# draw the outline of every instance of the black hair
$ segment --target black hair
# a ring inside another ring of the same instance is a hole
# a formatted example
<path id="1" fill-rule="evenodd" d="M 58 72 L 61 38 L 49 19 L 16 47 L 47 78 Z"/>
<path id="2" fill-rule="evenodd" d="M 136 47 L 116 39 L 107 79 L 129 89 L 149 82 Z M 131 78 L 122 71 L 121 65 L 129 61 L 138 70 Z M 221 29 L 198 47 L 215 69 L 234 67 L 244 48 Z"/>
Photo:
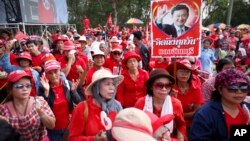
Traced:
<path id="1" fill-rule="evenodd" d="M 16 130 L 9 124 L 8 123 L 8 122 L 0 118 L 0 133 L 1 133 L 0 137 L 0 141 L 19 141 L 20 139 L 20 134 L 16 132 Z"/>
<path id="2" fill-rule="evenodd" d="M 27 47 L 29 45 L 27 44 L 32 44 L 32 43 L 37 46 L 38 45 L 38 41 L 36 40 L 28 40 L 26 43 Z"/>
<path id="3" fill-rule="evenodd" d="M 211 100 L 221 100 L 221 96 L 222 97 L 219 91 L 220 90 L 214 90 L 213 92 L 212 90 L 211 96 Z"/>
<path id="4" fill-rule="evenodd" d="M 221 72 L 224 66 L 230 64 L 234 64 L 233 60 L 232 60 L 228 58 L 222 58 L 224 59 L 220 59 L 217 64 L 216 67 L 216 71 L 217 73 Z"/>
<path id="5" fill-rule="evenodd" d="M 180 4 L 176 6 L 171 10 L 171 14 L 173 15 L 175 11 L 182 10 L 186 10 L 189 15 L 189 9 L 186 5 Z"/>
<path id="6" fill-rule="evenodd" d="M 28 60 L 30 64 L 28 65 L 31 66 L 32 65 L 32 61 L 28 59 L 24 58 L 19 58 L 17 59 L 16 59 L 19 66 L 20 66 L 20 61 L 26 59 L 24 60 Z"/>

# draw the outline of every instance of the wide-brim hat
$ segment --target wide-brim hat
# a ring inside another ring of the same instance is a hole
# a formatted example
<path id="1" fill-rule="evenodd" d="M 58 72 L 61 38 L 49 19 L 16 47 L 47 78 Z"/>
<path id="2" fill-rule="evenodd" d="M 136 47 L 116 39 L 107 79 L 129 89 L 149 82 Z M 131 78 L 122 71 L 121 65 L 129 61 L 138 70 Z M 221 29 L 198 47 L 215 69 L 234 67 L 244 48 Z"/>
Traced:
<path id="1" fill-rule="evenodd" d="M 86 87 L 85 94 L 88 95 L 92 95 L 92 91 L 91 89 L 93 85 L 94 84 L 98 81 L 103 79 L 108 78 L 114 79 L 114 81 L 116 85 L 116 86 L 120 84 L 123 80 L 125 78 L 121 75 L 113 75 L 110 70 L 106 69 L 102 69 L 98 70 L 93 74 L 91 83 Z"/>
<path id="2" fill-rule="evenodd" d="M 171 63 L 167 68 L 167 70 L 170 74 L 174 74 L 174 65 L 176 65 L 176 70 L 181 69 L 186 69 L 192 71 L 196 70 L 197 68 L 198 67 L 193 67 L 189 60 L 187 59 L 180 59 L 176 60 L 177 61 Z"/>
<path id="3" fill-rule="evenodd" d="M 56 36 L 54 40 L 53 41 L 54 44 L 57 44 L 58 41 L 64 41 L 62 42 L 69 40 L 63 36 Z"/>
<path id="4" fill-rule="evenodd" d="M 116 37 L 118 36 L 113 36 L 110 40 L 111 44 L 112 42 L 115 43 L 119 43 L 119 44 L 123 41 L 121 40 L 120 40 Z"/>
<path id="5" fill-rule="evenodd" d="M 87 42 L 86 36 L 80 36 L 79 41 L 80 41 L 83 42 L 81 41 Z"/>
<path id="6" fill-rule="evenodd" d="M 116 52 L 114 51 L 122 52 L 123 50 L 122 46 L 120 45 L 115 45 L 113 46 L 112 47 L 111 53 L 112 52 Z"/>
<path id="7" fill-rule="evenodd" d="M 145 111 L 146 114 L 150 117 L 152 126 L 153 128 L 153 132 L 154 132 L 160 127 L 166 124 L 167 124 L 173 120 L 175 116 L 171 114 L 167 114 L 161 117 L 159 117 L 153 113 L 148 111 Z"/>
<path id="8" fill-rule="evenodd" d="M 92 57 L 94 57 L 98 55 L 104 56 L 105 58 L 105 56 L 104 52 L 99 49 L 92 50 L 93 54 L 92 53 Z"/>
<path id="9" fill-rule="evenodd" d="M 153 132 L 150 119 L 147 115 L 146 113 L 141 110 L 134 108 L 126 108 L 118 113 L 115 120 L 113 124 L 112 130 L 111 130 L 113 138 L 117 140 L 118 141 L 139 141 L 137 140 L 146 141 L 156 141 L 153 137 Z"/>
<path id="10" fill-rule="evenodd" d="M 159 69 L 155 69 L 150 72 L 149 78 L 146 82 L 146 86 L 149 87 L 151 87 L 153 82 L 157 79 L 160 78 L 164 78 L 162 77 L 167 78 L 171 81 L 172 85 L 173 84 L 175 83 L 175 79 L 164 69 L 157 68 Z"/>
<path id="11" fill-rule="evenodd" d="M 30 78 L 31 80 L 32 76 L 31 75 L 27 73 L 23 70 L 18 70 L 11 72 L 8 76 L 7 82 L 8 81 L 9 82 L 13 82 L 14 83 L 21 79 L 21 78 L 26 77 Z"/>
<path id="12" fill-rule="evenodd" d="M 142 60 L 141 59 L 140 54 L 139 56 L 136 52 L 132 51 L 127 51 L 129 52 L 125 53 L 124 58 L 122 61 L 123 64 L 126 65 L 128 59 L 135 58 L 136 58 L 136 59 L 138 62 Z"/>

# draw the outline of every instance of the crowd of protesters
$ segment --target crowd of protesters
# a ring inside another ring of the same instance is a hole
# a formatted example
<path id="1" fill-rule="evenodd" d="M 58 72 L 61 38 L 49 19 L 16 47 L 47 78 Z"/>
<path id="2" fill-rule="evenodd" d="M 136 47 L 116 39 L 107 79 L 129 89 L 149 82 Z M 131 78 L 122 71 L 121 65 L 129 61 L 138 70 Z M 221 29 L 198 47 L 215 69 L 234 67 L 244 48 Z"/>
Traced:
<path id="1" fill-rule="evenodd" d="M 47 32 L 46 36 L 33 35 L 29 36 L 25 35 L 21 38 L 15 39 L 7 29 L 1 31 L 0 52 L 0 140 L 43 141 L 59 141 L 63 140 L 76 141 L 103 141 L 124 140 L 163 141 L 178 140 L 182 141 L 209 140 L 230 140 L 230 125 L 250 125 L 250 102 L 249 98 L 250 90 L 250 29 L 238 30 L 236 28 L 216 29 L 212 31 L 203 31 L 201 41 L 201 52 L 199 57 L 188 57 L 170 58 L 166 57 L 154 58 L 150 56 L 151 50 L 149 29 L 135 26 L 131 29 L 125 27 L 121 29 L 113 24 L 110 28 L 99 26 L 95 28 L 87 27 L 80 35 L 74 28 L 70 28 L 65 34 L 59 30 L 55 33 Z M 11 133 L 1 134 L 6 131 Z"/>

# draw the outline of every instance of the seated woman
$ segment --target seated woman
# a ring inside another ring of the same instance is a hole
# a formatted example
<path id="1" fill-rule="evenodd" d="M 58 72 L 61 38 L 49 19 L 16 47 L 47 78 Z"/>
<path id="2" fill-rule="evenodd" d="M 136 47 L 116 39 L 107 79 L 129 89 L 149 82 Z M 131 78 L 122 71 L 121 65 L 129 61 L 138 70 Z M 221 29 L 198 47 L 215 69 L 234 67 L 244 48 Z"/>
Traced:
<path id="1" fill-rule="evenodd" d="M 76 90 L 79 82 L 79 80 L 77 81 L 72 82 L 60 76 L 61 72 L 61 68 L 60 63 L 55 60 L 50 60 L 45 63 L 44 68 L 45 73 L 41 78 L 41 82 L 42 86 L 39 91 L 39 95 L 44 97 L 46 101 L 47 101 L 55 116 L 56 120 L 55 124 L 55 128 L 52 129 L 54 130 L 48 130 L 48 135 L 50 139 L 50 141 L 57 141 L 62 140 L 64 134 L 68 126 L 68 125 L 70 118 L 70 114 L 72 113 L 74 106 L 74 104 L 78 104 L 81 100 Z"/>
<path id="2" fill-rule="evenodd" d="M 250 104 L 243 102 L 248 93 L 250 89 L 249 82 L 247 75 L 240 71 L 233 69 L 227 69 L 217 74 L 215 81 L 215 89 L 212 93 L 211 100 L 205 105 L 200 108 L 195 115 L 190 129 L 189 141 L 208 140 L 206 141 L 219 140 L 230 140 L 230 125 L 250 125 L 249 120 L 250 122 L 250 115 L 249 111 L 250 107 Z"/>
<path id="3" fill-rule="evenodd" d="M 8 77 L 8 83 L 7 85 L 8 95 L 3 104 L 4 105 L 0 105 L 0 118 L 7 120 L 12 127 L 16 129 L 17 132 L 21 135 L 19 140 L 26 141 L 38 141 L 48 139 L 47 134 L 46 127 L 49 129 L 53 129 L 55 125 L 55 119 L 54 115 L 52 111 L 45 100 L 41 98 L 33 97 L 30 96 L 31 88 L 34 84 L 32 84 L 32 76 L 28 74 L 23 70 L 17 70 L 10 73 Z"/>
<path id="4" fill-rule="evenodd" d="M 147 96 L 141 98 L 136 102 L 135 107 L 143 110 L 151 112 L 155 114 L 159 117 L 161 117 L 167 114 L 171 114 L 175 116 L 174 120 L 167 124 L 166 125 L 170 130 L 171 136 L 180 139 L 178 140 L 182 140 L 186 139 L 186 129 L 181 102 L 177 99 L 169 95 L 171 91 L 172 88 L 171 88 L 174 83 L 174 79 L 166 70 L 162 69 L 154 69 L 150 74 L 149 78 L 146 83 L 147 91 Z"/>
<path id="5" fill-rule="evenodd" d="M 78 104 L 74 110 L 72 115 L 69 127 L 69 141 L 76 141 L 80 140 L 85 141 L 94 141 L 105 140 L 110 134 L 110 132 L 105 133 L 104 130 L 109 130 L 111 127 L 111 121 L 113 121 L 115 117 L 116 113 L 123 109 L 122 108 L 121 104 L 115 100 L 116 90 L 117 85 L 121 83 L 124 77 L 121 75 L 112 75 L 111 71 L 106 69 L 100 69 L 95 72 L 92 77 L 92 81 L 85 90 L 85 94 L 92 97 Z M 103 119 L 103 114 L 106 122 L 110 124 L 102 124 Z"/>

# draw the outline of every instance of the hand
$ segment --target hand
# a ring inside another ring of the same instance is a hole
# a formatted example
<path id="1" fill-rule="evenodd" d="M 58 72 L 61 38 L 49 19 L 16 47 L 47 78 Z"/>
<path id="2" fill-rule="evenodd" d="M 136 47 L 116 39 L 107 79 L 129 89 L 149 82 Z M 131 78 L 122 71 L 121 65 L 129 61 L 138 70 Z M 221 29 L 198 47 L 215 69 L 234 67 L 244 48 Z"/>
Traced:
<path id="1" fill-rule="evenodd" d="M 170 95 L 176 98 L 177 98 L 178 92 L 179 91 L 173 88 L 172 89 L 170 93 Z"/>
<path id="2" fill-rule="evenodd" d="M 5 120 L 7 123 L 8 121 L 8 120 L 5 116 L 1 116 L 0 114 L 0 119 Z"/>
<path id="3" fill-rule="evenodd" d="M 157 23 L 162 23 L 163 18 L 170 12 L 168 11 L 167 10 L 167 6 L 165 3 L 163 6 L 159 6 L 157 10 L 157 14 L 156 19 Z"/>
<path id="4" fill-rule="evenodd" d="M 102 131 L 101 131 L 95 136 L 94 141 L 107 141 L 107 139 L 106 132 Z"/>
<path id="5" fill-rule="evenodd" d="M 77 79 L 76 82 L 73 78 L 71 87 L 71 91 L 73 94 L 76 90 L 78 86 L 80 79 Z"/>
<path id="6" fill-rule="evenodd" d="M 43 73 L 42 77 L 39 79 L 41 79 L 40 82 L 46 92 L 48 92 L 50 88 L 49 82 L 45 75 L 45 73 Z M 45 95 L 46 97 L 49 95 Z"/>
<path id="7" fill-rule="evenodd" d="M 87 71 L 92 67 L 93 67 L 94 62 L 90 59 L 88 61 L 88 66 L 87 64 L 86 71 Z"/>
<path id="8" fill-rule="evenodd" d="M 76 65 L 77 72 L 79 73 L 83 73 L 84 71 L 82 67 L 80 65 Z"/>
<path id="9" fill-rule="evenodd" d="M 34 66 L 36 67 L 32 67 L 33 69 L 39 72 L 43 71 L 41 70 L 43 69 L 39 66 Z"/>
<path id="10" fill-rule="evenodd" d="M 7 43 L 6 41 L 5 47 L 5 51 L 6 53 L 10 53 L 11 49 L 12 49 L 13 45 L 9 40 Z"/>
<path id="11" fill-rule="evenodd" d="M 74 63 L 75 59 L 75 55 L 73 54 L 68 54 L 67 57 L 69 61 L 70 63 L 71 61 L 71 65 Z"/>

